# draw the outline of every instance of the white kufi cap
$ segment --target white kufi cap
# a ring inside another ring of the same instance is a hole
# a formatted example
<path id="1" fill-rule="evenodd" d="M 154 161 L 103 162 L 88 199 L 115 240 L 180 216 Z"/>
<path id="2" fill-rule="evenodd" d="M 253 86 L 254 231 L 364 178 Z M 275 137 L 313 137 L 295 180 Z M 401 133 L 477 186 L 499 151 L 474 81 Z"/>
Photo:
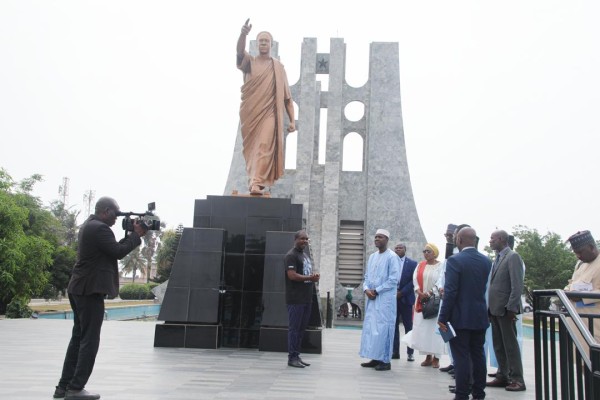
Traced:
<path id="1" fill-rule="evenodd" d="M 390 232 L 384 229 L 377 229 L 376 234 L 376 235 L 380 234 L 386 236 L 389 240 L 390 236 Z"/>

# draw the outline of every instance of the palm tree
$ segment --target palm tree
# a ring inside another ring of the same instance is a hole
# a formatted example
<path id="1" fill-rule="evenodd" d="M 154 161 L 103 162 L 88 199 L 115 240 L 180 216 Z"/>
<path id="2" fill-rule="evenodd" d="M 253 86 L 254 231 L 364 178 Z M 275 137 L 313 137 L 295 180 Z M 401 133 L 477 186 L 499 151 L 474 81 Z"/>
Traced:
<path id="1" fill-rule="evenodd" d="M 154 230 L 152 231 L 148 231 L 142 238 L 144 246 L 141 250 L 142 255 L 146 261 L 146 283 L 150 282 L 150 275 L 152 268 L 152 264 L 155 260 L 155 256 L 157 252 L 159 246 L 162 239 L 163 231 L 161 230 Z M 161 226 L 162 228 L 166 227 L 165 221 L 161 221 Z"/>
<path id="2" fill-rule="evenodd" d="M 135 277 L 138 270 L 144 272 L 146 269 L 146 261 L 142 253 L 142 249 L 138 247 L 137 249 L 131 252 L 127 255 L 120 261 L 122 266 L 120 270 L 124 273 L 133 273 L 133 278 L 132 283 L 135 283 Z"/>

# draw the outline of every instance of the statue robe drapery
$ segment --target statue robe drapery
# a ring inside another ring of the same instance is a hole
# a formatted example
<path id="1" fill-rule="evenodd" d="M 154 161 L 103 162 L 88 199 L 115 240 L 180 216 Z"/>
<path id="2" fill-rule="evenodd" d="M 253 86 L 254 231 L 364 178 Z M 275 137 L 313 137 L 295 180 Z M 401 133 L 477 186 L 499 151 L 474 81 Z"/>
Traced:
<path id="1" fill-rule="evenodd" d="M 238 63 L 238 68 L 244 72 L 244 83 L 241 89 L 240 119 L 243 144 L 243 150 L 249 182 L 249 187 L 256 185 L 263 187 L 271 186 L 284 174 L 283 133 L 283 116 L 285 109 L 285 100 L 291 100 L 291 95 L 284 67 L 278 60 L 272 58 L 266 69 L 257 65 L 256 58 L 247 53 Z"/>

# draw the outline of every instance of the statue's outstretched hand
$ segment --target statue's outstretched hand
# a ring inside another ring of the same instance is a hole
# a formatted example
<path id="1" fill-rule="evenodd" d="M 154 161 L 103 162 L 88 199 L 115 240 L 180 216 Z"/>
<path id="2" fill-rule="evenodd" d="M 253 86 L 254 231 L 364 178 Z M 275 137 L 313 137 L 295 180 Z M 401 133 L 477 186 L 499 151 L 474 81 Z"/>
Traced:
<path id="1" fill-rule="evenodd" d="M 245 23 L 242 27 L 241 29 L 241 33 L 245 35 L 249 35 L 248 34 L 252 28 L 252 24 L 249 24 L 249 20 L 251 20 L 248 18 Z"/>

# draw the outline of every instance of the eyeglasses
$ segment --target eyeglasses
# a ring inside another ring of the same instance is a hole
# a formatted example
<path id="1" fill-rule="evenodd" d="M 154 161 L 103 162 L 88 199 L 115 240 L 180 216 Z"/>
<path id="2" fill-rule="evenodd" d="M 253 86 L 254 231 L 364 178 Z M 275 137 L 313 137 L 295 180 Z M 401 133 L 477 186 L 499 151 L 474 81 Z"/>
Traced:
<path id="1" fill-rule="evenodd" d="M 423 250 L 424 255 L 426 253 L 432 253 L 432 251 L 428 249 L 427 249 Z"/>

